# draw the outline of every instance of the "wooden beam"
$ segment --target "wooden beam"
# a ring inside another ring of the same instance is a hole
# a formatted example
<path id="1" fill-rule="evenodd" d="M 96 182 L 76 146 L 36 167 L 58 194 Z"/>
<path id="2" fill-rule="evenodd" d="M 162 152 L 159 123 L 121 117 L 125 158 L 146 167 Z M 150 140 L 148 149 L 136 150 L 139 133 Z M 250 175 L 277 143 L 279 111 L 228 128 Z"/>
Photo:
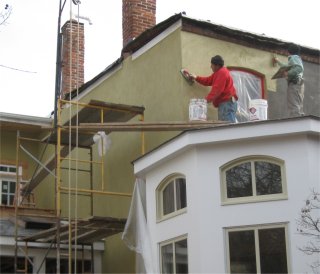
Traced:
<path id="1" fill-rule="evenodd" d="M 191 129 L 196 129 L 212 127 L 226 124 L 228 122 L 220 121 L 197 121 L 193 122 L 151 122 L 129 123 L 81 123 L 78 127 L 74 126 L 71 126 L 71 129 L 77 129 L 82 132 L 91 131 L 181 131 Z"/>

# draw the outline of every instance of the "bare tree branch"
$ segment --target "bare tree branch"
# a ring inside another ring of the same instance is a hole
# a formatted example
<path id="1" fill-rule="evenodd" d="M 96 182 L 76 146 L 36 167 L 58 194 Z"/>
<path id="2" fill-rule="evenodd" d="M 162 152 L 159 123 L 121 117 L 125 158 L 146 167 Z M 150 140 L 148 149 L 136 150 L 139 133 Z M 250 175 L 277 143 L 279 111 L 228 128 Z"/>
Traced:
<path id="1" fill-rule="evenodd" d="M 301 210 L 300 218 L 297 221 L 297 230 L 300 235 L 307 237 L 312 240 L 307 242 L 305 246 L 299 248 L 299 250 L 303 252 L 308 255 L 320 254 L 320 213 L 319 215 L 320 207 L 320 192 L 313 190 L 311 194 L 305 202 L 305 206 Z M 320 273 L 320 261 L 318 260 L 311 265 L 310 266 L 314 273 Z"/>
<path id="2" fill-rule="evenodd" d="M 11 6 L 7 4 L 6 3 L 3 9 L 0 13 L 0 25 L 5 25 L 6 22 L 10 16 L 12 12 L 12 6 Z"/>

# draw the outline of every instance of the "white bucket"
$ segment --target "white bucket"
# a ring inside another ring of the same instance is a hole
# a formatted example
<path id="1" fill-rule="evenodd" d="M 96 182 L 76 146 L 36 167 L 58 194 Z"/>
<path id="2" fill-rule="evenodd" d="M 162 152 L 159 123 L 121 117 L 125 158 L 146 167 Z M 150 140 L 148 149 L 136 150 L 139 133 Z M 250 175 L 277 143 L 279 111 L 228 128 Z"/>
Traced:
<path id="1" fill-rule="evenodd" d="M 189 120 L 192 121 L 206 121 L 207 119 L 207 103 L 206 99 L 191 99 L 189 105 Z"/>
<path id="2" fill-rule="evenodd" d="M 268 104 L 267 100 L 261 99 L 253 99 L 255 100 L 250 100 L 249 105 L 249 117 L 250 121 L 259 120 L 267 120 L 267 114 Z"/>

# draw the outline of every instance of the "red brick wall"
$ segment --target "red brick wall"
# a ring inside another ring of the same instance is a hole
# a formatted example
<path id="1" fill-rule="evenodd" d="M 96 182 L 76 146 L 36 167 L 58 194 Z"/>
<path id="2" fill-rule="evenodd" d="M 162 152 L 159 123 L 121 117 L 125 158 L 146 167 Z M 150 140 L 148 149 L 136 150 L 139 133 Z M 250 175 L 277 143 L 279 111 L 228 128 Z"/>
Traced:
<path id="1" fill-rule="evenodd" d="M 156 24 L 156 0 L 123 0 L 122 5 L 122 17 L 123 39 L 123 47 L 129 42 L 138 36 L 143 32 L 148 29 L 152 27 Z"/>
<path id="2" fill-rule="evenodd" d="M 84 82 L 84 24 L 73 20 L 74 21 L 67 21 L 62 28 L 62 34 L 63 38 L 62 45 L 62 73 L 61 98 L 64 98 L 65 94 L 70 92 L 76 88 L 81 86 Z M 70 41 L 72 42 L 70 51 Z M 79 43 L 77 42 L 79 37 Z"/>

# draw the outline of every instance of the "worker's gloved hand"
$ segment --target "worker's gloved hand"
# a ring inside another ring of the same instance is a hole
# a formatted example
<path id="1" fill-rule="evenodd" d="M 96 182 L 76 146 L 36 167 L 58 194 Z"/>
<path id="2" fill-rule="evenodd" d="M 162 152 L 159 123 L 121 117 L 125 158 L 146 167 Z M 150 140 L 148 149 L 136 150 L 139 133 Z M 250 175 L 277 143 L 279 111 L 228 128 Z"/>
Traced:
<path id="1" fill-rule="evenodd" d="M 189 84 L 193 84 L 195 80 L 196 76 L 188 71 L 187 69 L 181 69 L 181 71 L 180 71 L 185 79 L 187 80 Z"/>
<path id="2" fill-rule="evenodd" d="M 189 75 L 190 79 L 195 80 L 197 76 L 191 73 L 189 73 Z"/>
<path id="3" fill-rule="evenodd" d="M 195 79 L 197 76 L 191 73 L 185 69 L 184 70 L 184 74 L 191 80 L 195 80 Z"/>

